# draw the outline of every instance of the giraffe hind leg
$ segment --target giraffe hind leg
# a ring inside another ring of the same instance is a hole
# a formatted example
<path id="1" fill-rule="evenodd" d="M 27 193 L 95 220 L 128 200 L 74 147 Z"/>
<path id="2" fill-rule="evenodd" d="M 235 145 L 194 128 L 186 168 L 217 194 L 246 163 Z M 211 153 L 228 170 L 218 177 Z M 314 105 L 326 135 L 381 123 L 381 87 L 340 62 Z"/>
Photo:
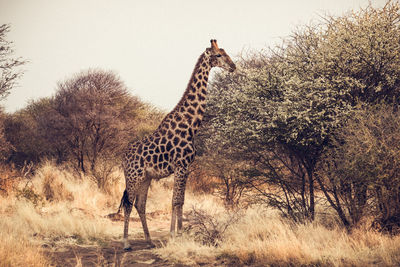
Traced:
<path id="1" fill-rule="evenodd" d="M 150 234 L 148 229 L 146 217 L 146 204 L 148 191 L 151 181 L 151 179 L 146 179 L 140 186 L 138 191 L 137 196 L 135 203 L 135 207 L 137 211 L 141 221 L 145 238 L 146 242 L 148 242 L 150 247 L 155 247 L 151 240 Z"/>
<path id="2" fill-rule="evenodd" d="M 117 213 L 118 215 L 121 211 L 121 208 L 126 207 L 124 206 L 132 205 L 132 204 L 129 200 L 128 194 L 126 188 L 123 193 L 123 195 L 121 199 L 120 205 L 118 209 Z"/>
<path id="3" fill-rule="evenodd" d="M 130 245 L 128 240 L 128 236 L 129 220 L 133 205 L 132 204 L 133 201 L 131 201 L 130 202 L 128 193 L 125 189 L 124 194 L 121 200 L 121 204 L 124 208 L 124 250 L 129 251 L 127 250 L 131 250 Z"/>

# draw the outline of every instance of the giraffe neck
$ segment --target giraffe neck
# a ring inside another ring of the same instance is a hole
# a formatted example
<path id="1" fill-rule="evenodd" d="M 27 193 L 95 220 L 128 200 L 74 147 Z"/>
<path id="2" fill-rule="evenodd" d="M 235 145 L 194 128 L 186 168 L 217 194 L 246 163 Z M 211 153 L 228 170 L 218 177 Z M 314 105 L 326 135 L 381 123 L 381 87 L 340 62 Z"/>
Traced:
<path id="1" fill-rule="evenodd" d="M 199 57 L 186 89 L 180 101 L 175 107 L 164 119 L 160 124 L 159 129 L 175 128 L 177 124 L 181 124 L 183 129 L 187 129 L 182 125 L 184 124 L 195 133 L 200 126 L 205 111 L 208 79 L 211 68 L 209 61 L 209 55 L 205 52 Z"/>

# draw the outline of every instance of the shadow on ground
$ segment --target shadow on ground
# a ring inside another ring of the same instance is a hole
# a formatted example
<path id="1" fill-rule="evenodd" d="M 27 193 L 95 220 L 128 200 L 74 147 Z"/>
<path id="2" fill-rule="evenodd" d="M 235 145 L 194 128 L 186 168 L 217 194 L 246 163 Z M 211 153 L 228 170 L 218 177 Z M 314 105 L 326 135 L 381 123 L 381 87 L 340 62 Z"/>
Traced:
<path id="1" fill-rule="evenodd" d="M 48 256 L 50 257 L 53 265 L 59 267 L 74 266 L 132 266 L 136 267 L 159 266 L 184 266 L 186 265 L 173 264 L 163 260 L 153 253 L 144 240 L 138 239 L 131 239 L 130 242 L 132 249 L 131 251 L 124 251 L 123 246 L 123 242 L 115 241 L 111 241 L 106 243 L 101 246 L 82 246 L 76 245 L 68 246 L 52 251 L 47 251 Z M 162 246 L 162 239 L 158 238 L 153 241 L 157 248 Z"/>

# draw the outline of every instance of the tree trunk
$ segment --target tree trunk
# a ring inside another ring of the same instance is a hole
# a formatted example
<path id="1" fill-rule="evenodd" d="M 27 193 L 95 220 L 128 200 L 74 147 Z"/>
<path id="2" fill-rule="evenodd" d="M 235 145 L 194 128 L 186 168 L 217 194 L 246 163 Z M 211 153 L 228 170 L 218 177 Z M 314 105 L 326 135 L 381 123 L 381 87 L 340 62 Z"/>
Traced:
<path id="1" fill-rule="evenodd" d="M 315 177 L 321 189 L 332 208 L 334 208 L 343 224 L 346 228 L 350 228 L 350 224 L 346 217 L 344 212 L 342 208 L 338 197 L 335 188 L 333 191 L 333 196 L 335 200 L 335 203 L 332 198 L 329 194 L 325 186 L 318 175 L 315 176 Z"/>
<path id="2" fill-rule="evenodd" d="M 315 205 L 314 188 L 314 181 L 312 172 L 311 171 L 308 175 L 309 181 L 309 193 L 310 197 L 309 214 L 309 218 L 313 221 L 315 217 Z"/>

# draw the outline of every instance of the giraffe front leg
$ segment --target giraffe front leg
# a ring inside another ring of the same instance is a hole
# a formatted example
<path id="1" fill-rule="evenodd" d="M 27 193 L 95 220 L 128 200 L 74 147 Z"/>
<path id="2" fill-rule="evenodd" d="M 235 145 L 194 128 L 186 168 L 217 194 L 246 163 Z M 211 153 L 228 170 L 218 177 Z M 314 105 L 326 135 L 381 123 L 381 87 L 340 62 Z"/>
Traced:
<path id="1" fill-rule="evenodd" d="M 183 215 L 183 203 L 177 207 L 177 231 L 178 235 L 181 235 L 182 234 L 183 222 L 182 224 L 183 217 L 182 219 Z"/>
<path id="2" fill-rule="evenodd" d="M 171 237 L 175 237 L 175 227 L 177 223 L 177 226 L 178 234 L 181 234 L 182 230 L 182 219 L 184 199 L 185 195 L 185 191 L 187 176 L 187 170 L 185 169 L 179 169 L 181 170 L 175 172 L 174 186 L 173 190 L 172 207 L 172 211 L 171 224 L 170 233 Z"/>
<path id="3" fill-rule="evenodd" d="M 173 238 L 175 237 L 176 220 L 176 208 L 173 203 L 172 205 L 172 209 L 171 220 L 170 233 L 170 237 Z"/>

